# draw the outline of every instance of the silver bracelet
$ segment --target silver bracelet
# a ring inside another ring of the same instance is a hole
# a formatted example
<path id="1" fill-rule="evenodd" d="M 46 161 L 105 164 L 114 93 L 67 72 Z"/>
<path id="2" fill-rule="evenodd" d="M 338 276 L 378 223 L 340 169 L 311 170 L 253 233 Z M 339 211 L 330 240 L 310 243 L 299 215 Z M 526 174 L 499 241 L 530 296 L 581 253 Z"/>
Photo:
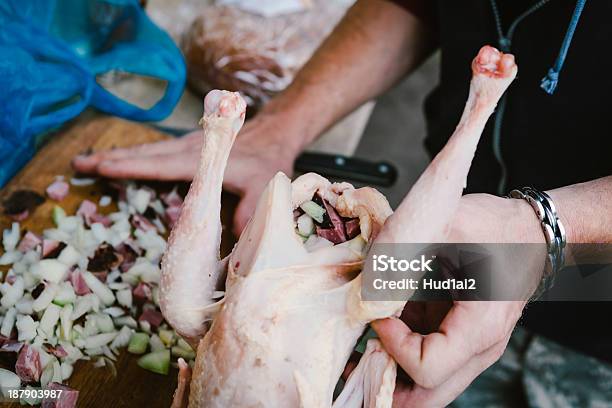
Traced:
<path id="1" fill-rule="evenodd" d="M 521 189 L 515 189 L 510 192 L 509 197 L 513 198 L 526 200 L 534 210 L 541 224 L 547 244 L 548 262 L 548 267 L 544 272 L 542 280 L 539 287 L 534 295 L 534 299 L 538 297 L 545 291 L 551 287 L 554 281 L 554 276 L 559 270 L 563 268 L 565 260 L 566 234 L 563 225 L 560 220 L 553 201 L 548 194 L 530 187 L 524 187 Z"/>

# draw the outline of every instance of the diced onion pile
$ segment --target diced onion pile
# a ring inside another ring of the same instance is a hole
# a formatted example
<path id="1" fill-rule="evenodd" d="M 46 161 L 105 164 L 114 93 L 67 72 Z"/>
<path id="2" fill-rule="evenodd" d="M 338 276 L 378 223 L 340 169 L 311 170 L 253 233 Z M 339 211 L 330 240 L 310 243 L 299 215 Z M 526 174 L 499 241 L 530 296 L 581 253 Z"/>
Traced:
<path id="1" fill-rule="evenodd" d="M 75 215 L 68 215 L 57 205 L 53 211 L 54 228 L 47 229 L 40 236 L 30 231 L 24 233 L 16 221 L 1 235 L 4 252 L 0 258 L 0 265 L 11 265 L 4 277 L 0 278 L 0 351 L 18 354 L 15 372 L 0 368 L 0 385 L 3 389 L 30 386 L 49 388 L 58 387 L 71 376 L 74 364 L 80 360 L 92 360 L 95 367 L 107 367 L 114 372 L 114 362 L 121 349 L 126 348 L 131 353 L 144 355 L 137 361 L 141 367 L 160 374 L 167 374 L 172 356 L 193 360 L 196 353 L 164 321 L 159 308 L 160 261 L 166 246 L 165 236 L 179 215 L 182 199 L 176 190 L 160 196 L 152 189 L 128 183 L 119 185 L 118 211 L 105 215 L 98 213 L 98 205 L 104 207 L 112 204 L 109 196 L 103 196 L 97 204 L 84 200 Z M 65 195 L 63 180 L 59 180 L 47 191 L 50 197 L 60 201 Z M 27 400 L 22 403 L 37 404 L 40 400 Z M 72 178 L 71 185 L 82 185 Z"/>

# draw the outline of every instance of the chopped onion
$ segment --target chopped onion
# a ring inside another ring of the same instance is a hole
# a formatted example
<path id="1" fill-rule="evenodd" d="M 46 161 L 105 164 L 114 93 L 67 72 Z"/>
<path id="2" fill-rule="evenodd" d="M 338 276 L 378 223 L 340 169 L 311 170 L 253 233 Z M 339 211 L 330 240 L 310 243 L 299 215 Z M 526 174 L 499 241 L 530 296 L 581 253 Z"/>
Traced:
<path id="1" fill-rule="evenodd" d="M 314 222 L 312 217 L 305 213 L 298 217 L 297 222 L 298 232 L 302 237 L 307 237 L 313 234 L 315 230 Z"/>
<path id="2" fill-rule="evenodd" d="M 63 306 L 70 303 L 74 303 L 76 300 L 76 295 L 72 285 L 68 282 L 62 282 L 59 287 L 53 300 L 53 303 L 58 305 Z"/>
<path id="3" fill-rule="evenodd" d="M 92 185 L 96 182 L 96 178 L 80 178 L 72 177 L 70 180 L 70 184 L 74 186 L 87 186 Z"/>
<path id="4" fill-rule="evenodd" d="M 85 295 L 77 298 L 71 318 L 73 321 L 78 319 L 84 315 L 92 309 L 92 305 L 91 296 Z"/>
<path id="5" fill-rule="evenodd" d="M 45 310 L 43 315 L 40 321 L 39 330 L 41 330 L 50 337 L 52 334 L 56 324 L 59 320 L 61 308 L 54 304 L 50 304 Z"/>
<path id="6" fill-rule="evenodd" d="M 18 313 L 25 315 L 30 315 L 34 313 L 32 306 L 34 301 L 30 294 L 26 293 L 15 305 L 15 309 L 16 308 Z"/>
<path id="7" fill-rule="evenodd" d="M 149 343 L 152 352 L 163 350 L 167 347 L 165 345 L 162 341 L 158 335 L 154 334 L 149 338 Z"/>
<path id="8" fill-rule="evenodd" d="M 117 336 L 118 332 L 114 331 L 116 332 L 104 333 L 88 337 L 85 341 L 85 349 L 93 349 L 100 348 L 105 345 L 111 342 Z"/>
<path id="9" fill-rule="evenodd" d="M 114 306 L 116 307 L 110 307 L 103 310 L 103 314 L 104 313 L 111 316 L 112 317 L 119 317 L 123 315 L 125 315 L 125 311 L 122 308 L 118 307 Z"/>
<path id="10" fill-rule="evenodd" d="M 16 249 L 16 247 L 20 239 L 20 226 L 18 222 L 13 222 L 10 229 L 5 229 L 3 232 L 3 244 L 5 252 L 10 252 Z"/>
<path id="11" fill-rule="evenodd" d="M 3 396 L 7 398 L 9 397 L 9 390 L 18 389 L 21 387 L 21 380 L 17 374 L 6 369 L 0 368 L 0 390 Z"/>
<path id="12" fill-rule="evenodd" d="M 87 285 L 95 295 L 99 297 L 105 305 L 110 305 L 115 302 L 115 297 L 110 289 L 101 282 L 89 271 L 83 272 L 83 277 Z"/>
<path id="13" fill-rule="evenodd" d="M 64 280 L 67 274 L 69 267 L 65 264 L 56 259 L 41 259 L 37 264 L 33 265 L 31 271 L 35 277 L 37 277 L 42 280 L 45 280 L 49 282 L 58 283 Z"/>
<path id="14" fill-rule="evenodd" d="M 2 324 L 0 327 L 0 335 L 9 338 L 15 323 L 17 312 L 15 308 L 11 306 L 6 312 L 3 319 Z"/>
<path id="15" fill-rule="evenodd" d="M 129 290 L 131 286 L 130 285 L 129 283 L 125 282 L 112 282 L 107 285 L 110 289 L 118 291 L 125 290 Z"/>
<path id="16" fill-rule="evenodd" d="M 72 375 L 73 369 L 73 365 L 66 362 L 62 362 L 60 366 L 61 370 L 61 373 L 62 381 L 67 380 Z"/>
<path id="17" fill-rule="evenodd" d="M 105 196 L 101 196 L 98 203 L 100 207 L 105 207 L 109 205 L 110 205 L 112 200 L 110 196 L 104 195 Z"/>
<path id="18" fill-rule="evenodd" d="M 99 331 L 104 333 L 113 332 L 115 329 L 111 316 L 107 314 L 101 313 L 100 313 L 93 316 L 94 317 Z"/>
<path id="19" fill-rule="evenodd" d="M 138 322 L 131 316 L 123 316 L 121 317 L 115 318 L 114 321 L 115 325 L 120 326 L 126 326 L 130 328 L 135 329 L 138 327 Z"/>
<path id="20" fill-rule="evenodd" d="M 110 345 L 111 349 L 118 350 L 116 349 L 122 348 L 128 345 L 133 332 L 133 331 L 130 327 L 126 325 L 127 326 L 122 326 L 117 335 L 113 340 Z"/>
<path id="21" fill-rule="evenodd" d="M 0 300 L 0 305 L 4 308 L 8 308 L 14 306 L 22 297 L 24 293 L 24 281 L 22 277 L 17 277 L 12 285 L 10 285 Z"/>
<path id="22" fill-rule="evenodd" d="M 33 320 L 31 316 L 27 315 L 18 315 L 16 322 L 16 326 L 18 333 L 18 341 L 31 341 L 36 337 L 38 328 L 40 323 Z"/>
<path id="23" fill-rule="evenodd" d="M 101 357 L 97 359 L 93 365 L 96 368 L 100 368 L 105 366 L 106 364 L 105 359 Z"/>
<path id="24" fill-rule="evenodd" d="M 56 284 L 50 283 L 45 288 L 43 291 L 33 302 L 32 308 L 34 312 L 38 312 L 43 311 L 46 307 L 50 305 L 54 298 L 58 290 L 58 286 Z"/>
<path id="25" fill-rule="evenodd" d="M 69 340 L 72 332 L 72 326 L 73 322 L 72 317 L 74 309 L 72 304 L 66 304 L 62 309 L 60 313 L 60 337 L 65 340 Z"/>
<path id="26" fill-rule="evenodd" d="M 22 253 L 19 252 L 14 250 L 12 250 L 4 253 L 0 258 L 0 265 L 9 265 L 13 263 L 18 262 L 22 257 Z"/>
<path id="27" fill-rule="evenodd" d="M 70 266 L 76 265 L 83 256 L 71 245 L 67 245 L 62 251 L 58 257 L 57 260 L 65 265 Z"/>

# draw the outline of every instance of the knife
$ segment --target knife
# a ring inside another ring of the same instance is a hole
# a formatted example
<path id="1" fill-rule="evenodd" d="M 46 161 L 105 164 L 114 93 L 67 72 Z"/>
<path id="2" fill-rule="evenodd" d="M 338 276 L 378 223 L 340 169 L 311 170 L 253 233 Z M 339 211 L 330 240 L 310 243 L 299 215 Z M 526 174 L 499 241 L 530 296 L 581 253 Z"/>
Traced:
<path id="1" fill-rule="evenodd" d="M 394 184 L 397 178 L 397 170 L 395 166 L 388 162 L 384 161 L 377 162 L 335 154 L 304 152 L 296 159 L 295 166 L 295 170 L 301 173 L 314 172 L 322 175 L 326 177 L 359 182 L 364 184 L 388 187 Z"/>

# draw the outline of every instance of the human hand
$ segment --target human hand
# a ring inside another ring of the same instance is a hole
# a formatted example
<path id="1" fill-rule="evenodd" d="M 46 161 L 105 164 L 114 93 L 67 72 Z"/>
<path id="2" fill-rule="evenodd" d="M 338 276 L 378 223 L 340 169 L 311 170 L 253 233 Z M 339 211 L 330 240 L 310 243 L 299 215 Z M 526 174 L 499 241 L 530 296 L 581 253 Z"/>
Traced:
<path id="1" fill-rule="evenodd" d="M 234 233 L 239 234 L 252 214 L 258 199 L 268 182 L 277 171 L 283 171 L 290 177 L 297 152 L 277 141 L 282 134 L 281 128 L 272 121 L 255 118 L 244 125 L 231 151 L 224 179 L 224 188 L 240 196 L 241 200 L 234 217 Z M 190 181 L 197 170 L 203 141 L 202 132 L 198 130 L 180 138 L 126 148 L 121 148 L 96 152 L 90 155 L 82 155 L 75 157 L 72 163 L 74 168 L 79 172 L 96 174 L 107 177 L 164 180 L 172 181 L 185 180 Z"/>
<path id="2" fill-rule="evenodd" d="M 413 406 L 435 407 L 448 405 L 482 372 L 500 358 L 526 303 L 524 299 L 501 301 L 408 302 L 400 318 L 392 318 L 371 322 L 385 348 L 414 382 L 410 383 L 398 382 L 394 398 L 394 407 Z M 531 207 L 523 200 L 506 199 L 484 194 L 464 195 L 451 227 L 449 242 L 458 243 L 544 243 L 544 238 L 541 228 Z M 516 274 L 527 278 L 523 286 L 530 288 L 526 298 L 532 294 L 540 278 L 546 255 L 538 250 L 533 252 L 533 259 L 521 259 L 524 270 Z"/>

